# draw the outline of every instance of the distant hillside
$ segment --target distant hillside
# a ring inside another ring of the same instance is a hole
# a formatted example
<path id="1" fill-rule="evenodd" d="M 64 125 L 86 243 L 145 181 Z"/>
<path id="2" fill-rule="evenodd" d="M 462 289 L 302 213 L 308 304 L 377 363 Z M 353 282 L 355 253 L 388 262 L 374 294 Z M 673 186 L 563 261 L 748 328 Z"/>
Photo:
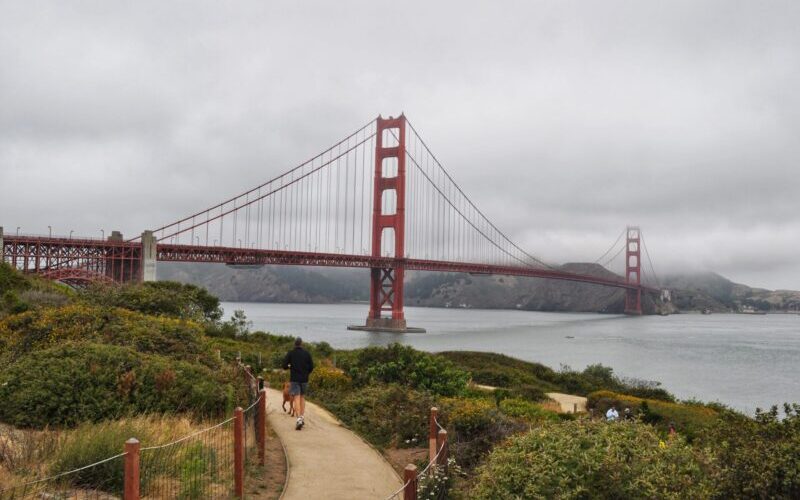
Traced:
<path id="1" fill-rule="evenodd" d="M 503 276 L 474 276 L 466 274 L 409 272 L 405 292 L 407 304 L 434 307 L 505 308 L 548 311 L 623 312 L 623 291 L 595 285 Z M 223 300 L 230 301 L 324 303 L 368 300 L 369 277 L 367 270 L 357 269 L 314 268 L 279 266 L 266 266 L 254 269 L 237 269 L 222 265 L 165 263 L 158 266 L 159 279 L 193 283 L 204 287 Z M 569 271 L 608 277 L 613 277 L 612 273 L 599 266 L 591 264 L 567 264 L 561 268 Z M 653 303 L 647 302 L 646 308 L 653 309 Z"/>
<path id="2" fill-rule="evenodd" d="M 622 313 L 624 306 L 624 292 L 618 289 L 582 283 L 504 276 L 473 275 L 458 273 L 435 273 L 409 272 L 405 289 L 406 304 L 433 307 L 517 309 L 525 310 Z M 367 270 L 359 269 L 315 268 L 280 266 L 268 266 L 252 269 L 237 269 L 222 265 L 165 263 L 158 266 L 159 279 L 193 283 L 204 287 L 225 301 L 277 302 L 282 303 L 330 303 L 368 300 L 369 275 Z M 715 273 L 665 276 L 661 285 L 672 290 L 673 304 L 665 310 L 699 311 L 707 308 L 715 312 L 734 311 L 746 305 L 759 310 L 777 311 L 800 307 L 800 292 L 762 290 L 734 283 Z M 571 272 L 613 278 L 614 274 L 597 264 L 569 263 L 559 268 Z M 644 303 L 645 313 L 657 312 L 655 303 L 648 298 Z"/>
<path id="3" fill-rule="evenodd" d="M 195 284 L 202 286 L 224 301 L 274 302 L 279 303 L 325 303 L 368 300 L 368 270 L 357 269 L 314 268 L 287 266 L 267 266 L 251 269 L 238 269 L 219 264 L 189 264 L 163 263 L 158 266 L 158 279 L 169 280 Z"/>
<path id="4" fill-rule="evenodd" d="M 774 291 L 758 288 L 753 288 L 746 285 L 735 283 L 713 272 L 667 275 L 661 285 L 674 291 L 673 301 L 679 310 L 700 310 L 707 308 L 716 311 L 736 311 L 746 307 L 762 311 L 800 311 L 800 292 L 781 290 Z"/>

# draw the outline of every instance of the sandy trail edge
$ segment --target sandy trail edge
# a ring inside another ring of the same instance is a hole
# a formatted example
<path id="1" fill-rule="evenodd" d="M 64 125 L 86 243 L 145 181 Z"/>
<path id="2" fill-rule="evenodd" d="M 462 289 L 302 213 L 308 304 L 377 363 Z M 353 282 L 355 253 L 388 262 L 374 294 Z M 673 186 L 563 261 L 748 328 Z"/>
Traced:
<path id="1" fill-rule="evenodd" d="M 334 416 L 315 404 L 306 402 L 305 428 L 301 431 L 295 431 L 295 419 L 281 410 L 282 394 L 275 389 L 267 389 L 267 419 L 285 448 L 288 460 L 287 485 L 281 498 L 287 500 L 304 499 L 384 499 L 402 486 L 401 480 L 383 456 L 351 431 L 342 426 Z"/>

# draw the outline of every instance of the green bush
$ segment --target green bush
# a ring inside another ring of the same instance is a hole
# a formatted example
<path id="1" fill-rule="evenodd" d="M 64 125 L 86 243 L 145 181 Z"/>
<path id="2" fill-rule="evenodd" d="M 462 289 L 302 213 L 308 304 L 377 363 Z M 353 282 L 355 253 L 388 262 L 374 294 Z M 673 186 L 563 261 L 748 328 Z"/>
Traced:
<path id="1" fill-rule="evenodd" d="M 16 270 L 10 265 L 4 262 L 0 262 L 0 293 L 4 293 L 7 291 L 20 291 L 28 289 L 32 287 L 31 280 L 26 277 L 21 273 Z"/>
<path id="2" fill-rule="evenodd" d="M 623 408 L 630 408 L 635 416 L 639 417 L 646 423 L 653 424 L 663 432 L 667 431 L 670 423 L 674 423 L 677 431 L 691 441 L 705 428 L 717 421 L 719 417 L 719 412 L 713 408 L 697 403 L 674 403 L 665 401 L 645 399 L 629 396 L 608 391 L 600 391 L 589 394 L 587 406 L 599 415 L 604 415 L 608 408 L 615 406 L 621 414 Z"/>
<path id="3" fill-rule="evenodd" d="M 334 413 L 343 423 L 375 445 L 380 447 L 401 446 L 427 446 L 429 410 L 434 405 L 432 399 L 426 394 L 395 385 L 377 385 L 345 393 L 334 392 L 316 393 L 327 409 Z"/>
<path id="4" fill-rule="evenodd" d="M 91 341 L 131 347 L 141 352 L 159 354 L 186 360 L 211 362 L 208 358 L 208 351 L 203 344 L 202 328 L 193 321 L 163 317 L 150 316 L 120 308 L 91 306 L 84 303 L 77 303 L 55 308 L 45 308 L 32 310 L 0 320 L 0 337 L 7 343 L 2 356 L 13 362 L 32 350 L 43 349 L 65 342 L 76 341 Z"/>
<path id="5" fill-rule="evenodd" d="M 559 414 L 553 411 L 547 410 L 536 404 L 523 399 L 506 399 L 500 402 L 500 408 L 502 412 L 509 416 L 523 419 L 530 422 L 555 421 L 560 421 Z"/>
<path id="6" fill-rule="evenodd" d="M 372 347 L 355 351 L 339 358 L 339 365 L 351 378 L 356 386 L 362 387 L 373 383 L 395 383 L 440 395 L 453 396 L 464 392 L 469 377 L 468 373 L 455 367 L 451 362 L 438 356 L 418 351 L 410 347 L 397 344 L 393 344 L 387 347 Z"/>
<path id="7" fill-rule="evenodd" d="M 478 399 L 448 398 L 441 401 L 441 408 L 443 415 L 443 419 L 451 429 L 458 433 L 463 437 L 469 439 L 475 437 L 485 431 L 497 420 L 499 413 L 494 405 L 490 401 Z"/>
<path id="8" fill-rule="evenodd" d="M 309 378 L 309 385 L 312 391 L 332 391 L 339 392 L 346 391 L 350 386 L 352 381 L 344 372 L 338 369 L 323 365 L 317 365 Z"/>
<path id="9" fill-rule="evenodd" d="M 471 372 L 475 383 L 511 389 L 523 386 L 542 392 L 560 392 L 579 395 L 586 395 L 592 391 L 607 390 L 643 397 L 668 401 L 674 401 L 674 397 L 665 390 L 658 383 L 631 379 L 622 379 L 614 375 L 612 368 L 598 364 L 587 366 L 581 373 L 565 366 L 558 372 L 542 364 L 524 361 L 500 354 L 480 352 L 454 351 L 438 354 L 454 362 L 457 366 Z"/>
<path id="10" fill-rule="evenodd" d="M 527 425 L 502 413 L 491 400 L 485 399 L 459 398 L 445 398 L 439 402 L 440 414 L 440 423 L 447 428 L 449 435 L 450 450 L 456 461 L 466 469 L 470 469 L 482 461 L 486 454 L 498 443 L 527 427 Z"/>
<path id="11" fill-rule="evenodd" d="M 472 380 L 477 383 L 497 387 L 510 388 L 516 386 L 525 385 L 535 387 L 544 392 L 559 390 L 559 386 L 551 382 L 557 377 L 557 373 L 544 365 L 522 361 L 505 355 L 493 353 L 460 351 L 438 353 L 439 355 L 453 362 L 457 366 L 472 373 Z"/>
<path id="12" fill-rule="evenodd" d="M 149 315 L 160 316 L 166 316 L 184 319 L 216 321 L 220 319 L 222 315 L 219 299 L 209 293 L 204 289 L 193 285 L 174 282 L 160 281 L 119 285 L 96 285 L 88 288 L 80 293 L 80 297 L 85 301 L 93 305 L 99 305 L 123 308 Z"/>
<path id="13" fill-rule="evenodd" d="M 224 335 L 213 335 L 208 340 L 208 346 L 212 349 L 219 349 L 224 360 L 231 360 L 240 355 L 243 363 L 256 367 L 281 369 L 284 356 L 288 351 L 294 348 L 295 337 L 282 335 L 276 335 L 258 331 L 249 333 L 246 337 L 228 337 Z M 304 343 L 304 348 L 309 351 L 317 362 L 333 354 L 333 350 L 329 344 L 323 342 L 319 343 Z M 207 324 L 206 329 L 207 336 L 209 327 Z"/>
<path id="14" fill-rule="evenodd" d="M 704 431 L 699 440 L 706 451 L 713 457 L 715 465 L 713 479 L 717 487 L 716 498 L 749 498 L 792 499 L 800 498 L 800 404 L 784 407 L 784 418 L 780 419 L 776 406 L 766 412 L 757 412 L 755 419 L 746 418 L 729 412 Z"/>
<path id="15" fill-rule="evenodd" d="M 528 385 L 521 385 L 514 388 L 511 392 L 513 396 L 535 402 L 540 401 L 544 401 L 548 399 L 546 393 L 536 386 Z"/>
<path id="16" fill-rule="evenodd" d="M 231 370 L 221 368 L 213 370 L 202 365 L 173 360 L 162 356 L 141 354 L 127 347 L 86 343 L 67 343 L 46 349 L 33 352 L 0 372 L 0 420 L 20 427 L 43 427 L 49 425 L 74 425 L 87 421 L 98 421 L 133 413 L 152 412 L 167 412 L 174 413 L 190 411 L 199 416 L 219 416 L 233 405 L 232 396 L 244 401 L 242 384 L 235 378 Z"/>
<path id="17" fill-rule="evenodd" d="M 24 275 L 7 264 L 0 261 L 0 318 L 8 314 L 17 314 L 33 308 L 57 305 L 62 305 L 71 299 L 71 293 L 67 287 L 37 277 Z"/>
<path id="18" fill-rule="evenodd" d="M 570 421 L 559 423 L 545 423 L 523 435 L 515 436 L 494 450 L 485 464 L 480 467 L 474 490 L 470 492 L 470 498 L 482 499 L 555 498 L 569 499 L 596 498 L 643 498 L 710 498 L 714 487 L 703 472 L 704 462 L 682 439 L 676 438 L 662 445 L 660 437 L 651 427 L 636 423 L 618 423 L 611 425 L 600 422 Z"/>

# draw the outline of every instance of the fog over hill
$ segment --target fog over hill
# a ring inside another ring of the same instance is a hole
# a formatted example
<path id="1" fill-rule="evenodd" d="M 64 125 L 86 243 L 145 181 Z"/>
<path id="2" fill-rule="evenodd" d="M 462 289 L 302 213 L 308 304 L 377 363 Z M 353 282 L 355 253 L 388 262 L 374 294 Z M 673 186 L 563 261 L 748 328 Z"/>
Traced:
<path id="1" fill-rule="evenodd" d="M 500 308 L 529 310 L 622 313 L 624 296 L 622 290 L 590 284 L 509 276 L 490 276 L 453 273 L 408 272 L 405 291 L 407 305 L 437 307 Z M 193 283 L 204 287 L 225 301 L 293 303 L 330 303 L 368 300 L 369 277 L 367 269 L 314 268 L 285 266 L 267 266 L 249 269 L 238 269 L 222 265 L 161 263 L 158 269 L 158 279 Z M 668 310 L 693 311 L 708 309 L 716 312 L 735 311 L 746 305 L 758 310 L 784 311 L 800 309 L 800 292 L 763 290 L 735 283 L 715 273 L 703 273 L 666 275 L 659 284 L 671 290 L 673 307 Z M 616 276 L 598 264 L 570 263 L 560 267 L 565 271 L 608 277 Z M 657 312 L 652 300 L 646 299 L 645 312 Z"/>

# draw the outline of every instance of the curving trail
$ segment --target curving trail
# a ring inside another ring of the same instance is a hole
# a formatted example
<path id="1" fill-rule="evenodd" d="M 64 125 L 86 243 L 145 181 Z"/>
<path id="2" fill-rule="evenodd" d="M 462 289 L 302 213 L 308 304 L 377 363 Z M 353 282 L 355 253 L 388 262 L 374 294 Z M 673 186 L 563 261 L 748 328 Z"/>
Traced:
<path id="1" fill-rule="evenodd" d="M 288 500 L 325 499 L 383 499 L 401 487 L 402 483 L 399 477 L 382 455 L 345 427 L 332 415 L 317 405 L 307 402 L 304 430 L 296 431 L 294 427 L 295 419 L 281 410 L 282 393 L 273 389 L 267 389 L 267 417 L 269 424 L 278 436 L 286 450 L 288 461 L 288 481 L 282 499 Z"/>

